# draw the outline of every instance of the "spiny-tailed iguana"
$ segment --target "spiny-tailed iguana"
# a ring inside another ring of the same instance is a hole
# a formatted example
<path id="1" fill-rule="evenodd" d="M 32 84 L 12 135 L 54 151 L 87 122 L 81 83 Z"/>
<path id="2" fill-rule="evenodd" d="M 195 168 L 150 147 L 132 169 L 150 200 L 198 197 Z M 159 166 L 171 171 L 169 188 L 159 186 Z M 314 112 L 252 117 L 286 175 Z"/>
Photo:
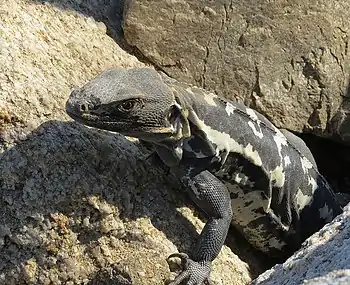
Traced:
<path id="1" fill-rule="evenodd" d="M 240 230 L 251 244 L 258 249 L 273 256 L 287 256 L 297 249 L 306 238 L 341 213 L 342 209 L 336 202 L 330 186 L 318 171 L 316 164 L 310 151 L 301 139 L 286 130 L 279 130 L 261 114 L 241 104 L 221 98 L 214 94 L 196 87 L 180 83 L 149 68 L 136 68 L 130 69 L 116 68 L 104 72 L 79 89 L 73 91 L 66 105 L 67 113 L 75 120 L 83 124 L 101 129 L 113 131 L 151 143 L 161 159 L 181 181 L 196 204 L 207 214 L 208 220 L 190 257 L 181 253 L 170 255 L 181 257 L 186 267 L 171 284 L 176 285 L 187 279 L 187 284 L 202 284 L 209 276 L 212 262 L 218 254 L 225 240 L 230 224 Z"/>

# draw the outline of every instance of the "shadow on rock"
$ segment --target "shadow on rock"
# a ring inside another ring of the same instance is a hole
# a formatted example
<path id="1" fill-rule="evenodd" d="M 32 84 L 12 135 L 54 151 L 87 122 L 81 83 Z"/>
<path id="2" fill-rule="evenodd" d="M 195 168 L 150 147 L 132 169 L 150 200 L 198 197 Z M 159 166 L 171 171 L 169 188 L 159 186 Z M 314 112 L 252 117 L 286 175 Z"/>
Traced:
<path id="1" fill-rule="evenodd" d="M 175 210 L 181 198 L 171 191 L 166 191 L 169 187 L 164 179 L 163 170 L 152 167 L 142 154 L 136 144 L 126 140 L 123 136 L 89 129 L 74 123 L 67 123 L 52 121 L 43 124 L 24 140 L 1 154 L 1 185 L 0 244 L 1 272 L 13 275 L 13 271 L 24 272 L 19 268 L 33 258 L 40 267 L 55 267 L 59 263 L 65 263 L 68 253 L 67 247 L 74 247 L 74 243 L 80 246 L 85 245 L 84 249 L 90 256 L 95 243 L 103 236 L 113 236 L 130 243 L 135 242 L 144 243 L 141 231 L 124 228 L 122 220 L 136 220 L 141 217 L 150 217 L 152 223 L 181 249 L 186 242 L 182 239 L 193 240 L 197 235 L 193 225 Z M 72 269 L 66 263 L 67 269 L 69 273 Z"/>
<path id="2" fill-rule="evenodd" d="M 43 124 L 24 140 L 1 154 L 0 167 L 1 200 L 0 227 L 0 270 L 10 285 L 21 276 L 27 281 L 33 278 L 31 270 L 35 267 L 35 276 L 41 276 L 40 270 L 55 270 L 59 280 L 81 281 L 82 275 L 87 277 L 97 271 L 86 265 L 77 268 L 78 260 L 88 260 L 102 269 L 111 265 L 111 259 L 101 257 L 103 253 L 103 241 L 107 238 L 109 243 L 118 248 L 120 243 L 135 245 L 134 253 L 145 248 L 155 247 L 145 234 L 140 218 L 149 217 L 152 224 L 177 246 L 179 251 L 188 251 L 198 235 L 194 225 L 175 209 L 189 203 L 186 195 L 178 191 L 169 191 L 171 185 L 177 189 L 179 185 L 170 176 L 166 176 L 164 169 L 152 165 L 146 158 L 149 154 L 142 151 L 138 145 L 117 134 L 87 128 L 76 123 L 52 121 Z M 164 249 L 155 248 L 155 256 L 161 258 L 165 264 Z M 101 277 L 102 273 L 96 275 L 96 280 Z M 233 249 L 239 247 L 234 243 Z"/>

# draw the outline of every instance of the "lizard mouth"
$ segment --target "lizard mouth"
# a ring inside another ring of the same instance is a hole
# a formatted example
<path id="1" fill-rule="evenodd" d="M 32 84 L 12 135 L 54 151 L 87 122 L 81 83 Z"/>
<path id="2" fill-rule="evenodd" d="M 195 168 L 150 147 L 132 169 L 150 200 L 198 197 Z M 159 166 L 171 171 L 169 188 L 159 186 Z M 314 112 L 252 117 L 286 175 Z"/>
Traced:
<path id="1" fill-rule="evenodd" d="M 66 113 L 74 120 L 79 123 L 87 126 L 119 133 L 127 136 L 139 138 L 147 140 L 159 141 L 166 139 L 176 140 L 182 138 L 182 132 L 181 109 L 180 105 L 173 105 L 170 109 L 165 119 L 157 122 L 156 120 L 152 122 L 143 121 L 139 121 L 138 118 L 126 117 L 113 117 L 107 112 L 90 107 L 93 105 L 87 101 L 83 104 L 80 102 L 77 103 L 73 98 L 66 101 Z"/>
<path id="2" fill-rule="evenodd" d="M 168 114 L 167 118 L 167 122 L 170 124 L 172 133 L 172 139 L 175 140 L 179 140 L 184 138 L 185 137 L 189 137 L 190 133 L 189 124 L 187 116 L 187 111 L 184 109 L 182 107 L 178 102 L 175 102 L 172 106 Z"/>
<path id="3" fill-rule="evenodd" d="M 171 125 L 170 129 L 173 135 L 177 135 L 175 136 L 178 137 L 180 135 L 182 127 L 181 120 L 179 116 L 175 118 L 171 121 L 170 125 Z"/>

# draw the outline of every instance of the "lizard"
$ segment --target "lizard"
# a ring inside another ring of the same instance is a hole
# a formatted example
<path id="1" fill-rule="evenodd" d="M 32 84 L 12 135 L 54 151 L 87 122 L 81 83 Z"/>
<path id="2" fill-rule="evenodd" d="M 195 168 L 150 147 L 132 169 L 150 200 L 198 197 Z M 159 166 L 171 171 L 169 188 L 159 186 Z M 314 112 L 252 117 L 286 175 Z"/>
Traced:
<path id="1" fill-rule="evenodd" d="M 66 103 L 66 111 L 71 118 L 78 122 L 88 126 L 115 132 L 132 137 L 151 145 L 161 160 L 180 181 L 193 201 L 207 215 L 207 220 L 191 253 L 172 253 L 168 258 L 180 257 L 184 268 L 169 285 L 176 285 L 185 282 L 191 285 L 198 285 L 209 282 L 212 261 L 216 258 L 225 241 L 230 225 L 234 226 L 256 248 L 272 257 L 287 257 L 299 248 L 304 240 L 343 211 L 338 204 L 331 187 L 319 172 L 315 161 L 311 152 L 302 139 L 285 129 L 279 129 L 260 113 L 236 101 L 225 99 L 211 92 L 198 87 L 180 82 L 149 67 L 137 68 L 121 68 L 117 67 L 104 71 L 81 87 L 73 90 Z"/>

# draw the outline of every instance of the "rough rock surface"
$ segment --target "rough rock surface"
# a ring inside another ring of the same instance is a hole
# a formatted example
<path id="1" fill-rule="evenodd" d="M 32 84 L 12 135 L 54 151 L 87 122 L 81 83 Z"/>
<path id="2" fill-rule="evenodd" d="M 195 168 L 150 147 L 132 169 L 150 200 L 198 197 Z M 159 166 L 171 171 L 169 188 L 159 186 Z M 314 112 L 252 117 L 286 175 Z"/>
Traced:
<path id="1" fill-rule="evenodd" d="M 333 271 L 330 273 L 324 276 L 315 278 L 310 280 L 304 281 L 304 284 L 313 285 L 346 285 L 350 284 L 350 270 L 336 270 L 338 271 Z"/>
<path id="2" fill-rule="evenodd" d="M 42 124 L 18 143 L 1 154 L 0 247 L 0 284 L 80 284 L 89 282 L 93 284 L 106 284 L 113 281 L 119 284 L 163 284 L 163 280 L 171 278 L 165 258 L 172 252 L 189 249 L 196 236 L 196 230 L 203 228 L 203 224 L 188 208 L 181 208 L 184 202 L 164 179 L 164 171 L 152 168 L 145 160 L 145 156 L 136 145 L 121 136 L 95 131 L 61 119 L 57 121 L 51 120 Z M 216 263 L 213 278 L 220 284 L 244 284 L 249 280 L 248 267 L 233 254 L 229 249 L 225 247 Z"/>
<path id="3" fill-rule="evenodd" d="M 350 2 L 346 0 L 335 1 L 321 0 L 305 1 L 301 0 L 261 1 L 219 1 L 169 0 L 163 1 L 125 0 L 124 25 L 125 37 L 129 44 L 135 46 L 147 57 L 173 77 L 214 91 L 229 98 L 235 98 L 263 113 L 278 126 L 299 132 L 306 131 L 343 140 L 350 142 L 350 95 L 347 89 L 350 73 L 349 39 L 350 31 Z"/>
<path id="4" fill-rule="evenodd" d="M 106 26 L 93 20 L 99 19 L 107 5 L 115 5 L 117 1 L 41 1 L 9 0 L 0 2 L 0 220 L 0 284 L 161 284 L 172 276 L 165 259 L 169 254 L 179 250 L 189 250 L 203 224 L 191 208 L 183 207 L 186 199 L 176 188 L 174 182 L 144 157 L 148 155 L 133 142 L 120 135 L 89 129 L 72 122 L 65 113 L 64 104 L 73 86 L 80 85 L 101 71 L 113 66 L 131 67 L 144 65 L 121 49 L 106 33 Z M 248 265 L 237 258 L 228 247 L 224 247 L 214 266 L 212 277 L 216 284 L 244 284 L 250 281 Z"/>
<path id="5" fill-rule="evenodd" d="M 349 284 L 350 278 L 350 204 L 344 208 L 344 213 L 335 218 L 333 222 L 324 226 L 321 230 L 313 235 L 305 241 L 302 248 L 291 257 L 283 264 L 276 265 L 271 269 L 262 274 L 252 282 L 253 285 L 301 285 L 304 280 L 305 284 L 320 285 L 327 284 L 338 285 Z"/>

